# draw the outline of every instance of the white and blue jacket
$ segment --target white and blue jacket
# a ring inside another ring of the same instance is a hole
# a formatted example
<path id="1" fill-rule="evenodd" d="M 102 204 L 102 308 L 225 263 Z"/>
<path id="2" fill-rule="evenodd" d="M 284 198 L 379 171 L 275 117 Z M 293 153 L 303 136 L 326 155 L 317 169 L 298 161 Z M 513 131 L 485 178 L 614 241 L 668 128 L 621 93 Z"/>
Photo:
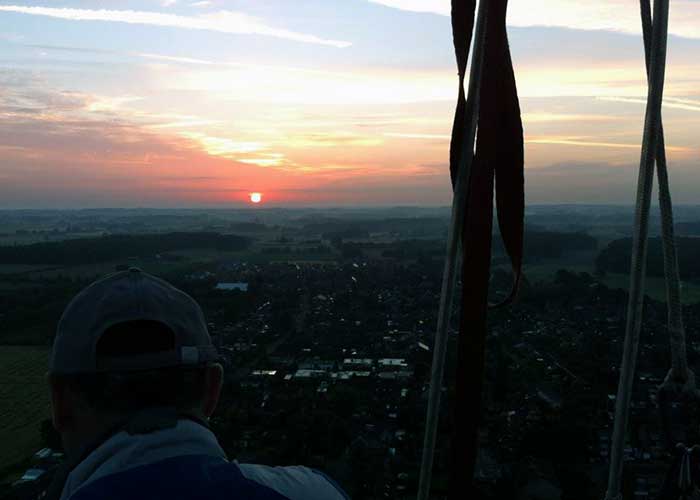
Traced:
<path id="1" fill-rule="evenodd" d="M 69 473 L 59 500 L 171 500 L 175 499 L 242 500 L 345 500 L 349 498 L 337 484 L 320 472 L 306 467 L 273 467 L 229 461 L 212 432 L 204 426 L 191 420 L 180 419 L 174 427 L 161 429 L 145 434 L 132 435 L 125 431 L 118 432 L 95 449 Z"/>

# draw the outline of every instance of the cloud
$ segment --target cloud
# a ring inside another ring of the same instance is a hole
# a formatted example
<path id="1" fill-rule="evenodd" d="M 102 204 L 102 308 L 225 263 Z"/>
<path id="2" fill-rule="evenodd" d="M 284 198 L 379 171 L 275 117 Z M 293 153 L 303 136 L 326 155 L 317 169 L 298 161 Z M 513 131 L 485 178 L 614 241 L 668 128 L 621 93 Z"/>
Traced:
<path id="1" fill-rule="evenodd" d="M 567 162 L 553 164 L 540 168 L 530 168 L 526 170 L 525 192 L 527 203 L 629 203 L 634 201 L 635 188 L 638 169 L 634 164 L 615 165 L 605 162 Z M 600 181 L 605 178 L 605 182 Z"/>
<path id="2" fill-rule="evenodd" d="M 190 6 L 194 7 L 201 8 L 209 7 L 213 5 L 213 2 L 206 0 L 202 0 L 204 1 L 199 1 L 191 3 Z"/>
<path id="3" fill-rule="evenodd" d="M 569 137 L 526 137 L 525 142 L 529 144 L 543 144 L 556 145 L 579 146 L 590 148 L 609 148 L 632 149 L 641 150 L 641 145 L 637 144 L 601 141 Z M 688 152 L 693 150 L 691 148 L 676 146 L 667 146 L 665 148 L 669 151 L 682 152 Z"/>
<path id="4" fill-rule="evenodd" d="M 82 47 L 73 46 L 53 45 L 23 43 L 22 45 L 25 47 L 38 49 L 51 51 L 75 53 L 115 55 L 120 55 L 121 53 L 117 51 Z"/>
<path id="5" fill-rule="evenodd" d="M 396 138 L 415 139 L 438 140 L 450 140 L 451 136 L 446 134 L 415 133 L 405 133 L 391 132 L 387 132 L 382 135 L 389 137 Z"/>
<path id="6" fill-rule="evenodd" d="M 242 163 L 256 165 L 262 167 L 281 167 L 284 163 L 284 155 L 279 153 L 269 153 L 259 157 L 243 158 L 239 158 L 236 160 Z"/>
<path id="7" fill-rule="evenodd" d="M 434 101 L 453 102 L 455 94 L 454 76 L 446 71 L 409 71 L 395 70 L 323 71 L 290 67 L 230 62 L 212 63 L 206 60 L 176 57 L 149 55 L 141 56 L 175 63 L 152 69 L 154 81 L 165 91 L 195 92 L 229 101 L 233 99 L 250 103 L 267 103 L 320 105 L 401 104 Z M 177 63 L 201 66 L 201 68 L 180 68 Z"/>
<path id="8" fill-rule="evenodd" d="M 0 40 L 1 40 L 13 43 L 20 43 L 24 41 L 26 37 L 23 35 L 16 34 L 12 33 L 2 33 L 4 34 L 0 34 Z"/>
<path id="9" fill-rule="evenodd" d="M 700 112 L 700 100 L 689 99 L 683 98 L 665 97 L 663 104 L 664 108 L 680 109 L 683 110 Z M 599 99 L 603 101 L 614 102 L 632 103 L 641 104 L 646 106 L 647 102 L 646 99 L 616 96 L 610 96 L 608 97 L 600 97 Z"/>
<path id="10" fill-rule="evenodd" d="M 244 202 L 250 179 L 255 179 L 262 187 L 284 184 L 278 171 L 272 171 L 262 160 L 275 160 L 275 154 L 257 151 L 261 145 L 229 142 L 209 146 L 239 150 L 245 158 L 259 161 L 240 162 L 223 155 L 211 154 L 200 139 L 160 133 L 132 118 L 131 112 L 112 115 L 112 109 L 134 100 L 131 96 L 109 98 L 56 90 L 29 71 L 8 71 L 0 74 L 0 156 L 2 163 L 0 170 L 0 207 L 87 206 L 140 206 L 144 203 L 163 206 L 175 206 L 184 204 L 229 204 L 233 202 Z"/>
<path id="11" fill-rule="evenodd" d="M 237 141 L 229 138 L 221 137 L 214 137 L 198 132 L 184 132 L 181 135 L 200 143 L 203 149 L 210 155 L 232 158 L 237 154 L 246 154 L 256 152 L 265 149 L 266 145 L 259 142 L 249 142 Z"/>
<path id="12" fill-rule="evenodd" d="M 171 62 L 185 64 L 202 65 L 206 65 L 210 66 L 213 65 L 222 64 L 211 60 L 207 60 L 203 59 L 186 57 L 147 53 L 138 53 L 133 55 L 135 55 L 139 57 L 167 62 Z"/>
<path id="13" fill-rule="evenodd" d="M 521 27 L 538 26 L 560 27 L 589 30 L 606 30 L 637 34 L 641 32 L 641 22 L 636 8 L 629 8 L 632 4 L 627 0 L 607 0 L 603 1 L 581 0 L 539 0 L 535 5 L 527 0 L 514 0 L 509 4 L 508 25 Z M 672 3 L 670 11 L 669 33 L 689 38 L 700 38 L 700 2 L 693 0 L 677 0 Z M 446 16 L 450 16 L 450 0 L 367 0 L 373 3 L 411 12 L 430 13 Z"/>
<path id="14" fill-rule="evenodd" d="M 425 13 L 432 13 L 446 16 L 450 15 L 450 0 L 368 0 L 369 2 L 383 5 L 389 7 L 412 12 Z"/>
<path id="15" fill-rule="evenodd" d="M 595 162 L 569 161 L 562 163 L 553 163 L 541 168 L 527 168 L 525 186 L 527 203 L 607 203 L 634 203 L 639 169 L 638 163 L 613 164 L 605 161 Z M 670 174 L 671 191 L 674 203 L 685 204 L 697 204 L 697 171 L 696 162 L 692 161 L 676 162 Z M 652 199 L 656 199 L 656 193 Z"/>
<path id="16" fill-rule="evenodd" d="M 105 97 L 95 98 L 86 108 L 87 111 L 92 112 L 115 112 L 121 109 L 126 104 L 127 104 L 142 100 L 142 97 L 137 96 L 125 95 L 126 96 L 110 97 Z"/>
<path id="17" fill-rule="evenodd" d="M 588 114 L 541 112 L 534 113 L 523 113 L 522 118 L 525 123 L 541 123 L 564 122 L 605 122 L 618 121 L 620 117 L 602 114 Z"/>
<path id="18" fill-rule="evenodd" d="M 195 127 L 199 127 L 207 125 L 214 125 L 221 124 L 222 120 L 201 119 L 187 116 L 175 116 L 176 120 L 163 123 L 157 123 L 148 127 L 152 129 L 185 129 Z"/>
<path id="19" fill-rule="evenodd" d="M 311 148 L 361 147 L 371 147 L 383 145 L 382 139 L 372 136 L 341 132 L 317 132 L 287 137 L 284 141 L 285 145 L 292 148 L 298 148 L 302 149 Z"/>
<path id="20" fill-rule="evenodd" d="M 102 21 L 170 27 L 197 30 L 203 30 L 234 34 L 254 34 L 268 36 L 306 43 L 325 45 L 340 48 L 350 47 L 351 42 L 325 39 L 313 35 L 272 27 L 266 24 L 263 20 L 243 13 L 231 11 L 223 11 L 195 16 L 187 16 L 146 11 L 122 10 L 58 8 L 35 6 L 1 5 L 0 12 L 11 12 L 69 20 L 80 21 Z"/>
<path id="21" fill-rule="evenodd" d="M 642 145 L 638 144 L 603 141 L 599 141 L 586 138 L 551 136 L 543 137 L 539 136 L 525 137 L 525 144 L 543 144 L 550 145 L 579 146 L 589 148 L 635 149 L 640 150 Z M 415 133 L 405 133 L 387 132 L 382 135 L 388 137 L 406 139 L 432 140 L 449 141 L 451 136 L 445 134 Z M 676 152 L 690 152 L 694 151 L 692 148 L 679 146 L 670 146 L 666 145 L 666 150 Z"/>

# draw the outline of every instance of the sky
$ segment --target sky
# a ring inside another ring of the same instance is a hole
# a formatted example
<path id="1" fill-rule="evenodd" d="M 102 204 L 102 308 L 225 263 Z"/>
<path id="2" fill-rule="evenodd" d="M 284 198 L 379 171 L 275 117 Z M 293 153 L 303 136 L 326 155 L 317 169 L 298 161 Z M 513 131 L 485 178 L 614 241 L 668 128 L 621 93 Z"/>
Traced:
<path id="1" fill-rule="evenodd" d="M 457 84 L 448 0 L 0 0 L 0 208 L 161 207 L 236 207 L 249 204 L 250 192 L 261 192 L 264 206 L 347 206 L 450 205 L 451 197 L 447 161 Z M 526 146 L 526 203 L 634 203 L 647 92 L 638 4 L 633 0 L 509 0 L 508 28 L 523 116 Z M 675 203 L 700 203 L 700 5 L 700 0 L 674 0 L 671 5 L 664 117 L 672 193 Z"/>

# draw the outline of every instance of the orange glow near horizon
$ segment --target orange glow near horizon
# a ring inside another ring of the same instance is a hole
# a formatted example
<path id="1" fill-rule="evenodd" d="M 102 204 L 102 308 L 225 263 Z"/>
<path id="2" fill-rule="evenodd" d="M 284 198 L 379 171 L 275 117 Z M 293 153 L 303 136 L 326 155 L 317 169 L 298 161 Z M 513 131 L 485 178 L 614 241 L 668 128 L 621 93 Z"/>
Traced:
<path id="1" fill-rule="evenodd" d="M 0 142 L 0 206 L 140 206 L 143 199 L 156 206 L 214 206 L 413 205 L 450 205 L 451 191 L 447 167 L 456 93 L 451 41 L 446 31 L 442 42 L 434 47 L 436 64 L 424 64 L 423 59 L 394 65 L 388 51 L 385 65 L 364 63 L 358 54 L 343 64 L 324 65 L 302 57 L 282 66 L 271 60 L 236 61 L 236 54 L 222 55 L 222 59 L 193 59 L 186 55 L 149 53 L 130 55 L 130 65 L 115 66 L 124 81 L 138 81 L 138 85 L 109 86 L 99 75 L 67 84 L 60 75 L 72 68 L 60 57 L 33 54 L 36 49 L 16 44 L 16 53 L 32 59 L 42 69 L 49 59 L 56 68 L 41 81 L 28 73 L 0 81 L 6 90 L 0 93 L 0 130 L 7 139 Z M 602 44 L 593 46 L 591 55 L 571 60 L 569 53 L 545 43 L 565 36 L 548 31 L 532 40 L 536 50 L 525 50 L 520 39 L 513 52 L 526 139 L 525 150 L 529 202 L 600 201 L 618 202 L 634 190 L 633 170 L 638 163 L 646 100 L 646 85 L 642 52 L 633 57 L 624 43 L 618 53 L 595 57 Z M 680 186 L 688 186 L 684 201 L 697 199 L 691 187 L 699 153 L 696 130 L 700 121 L 700 68 L 686 44 L 675 43 L 667 70 L 664 109 L 667 150 Z M 92 55 L 100 65 L 114 55 L 98 52 Z M 620 181 L 601 195 L 611 174 Z M 586 33 L 568 34 L 566 40 L 584 40 Z M 591 191 L 582 194 L 577 188 L 590 180 Z"/>

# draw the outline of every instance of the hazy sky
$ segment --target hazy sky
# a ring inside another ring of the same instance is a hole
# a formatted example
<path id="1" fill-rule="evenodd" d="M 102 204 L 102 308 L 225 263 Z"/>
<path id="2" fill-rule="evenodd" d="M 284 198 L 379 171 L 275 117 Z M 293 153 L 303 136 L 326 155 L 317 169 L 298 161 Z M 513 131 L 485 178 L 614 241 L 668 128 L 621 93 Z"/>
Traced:
<path id="1" fill-rule="evenodd" d="M 447 0 L 57 0 L 0 2 L 0 207 L 197 206 L 236 206 L 247 202 L 250 191 L 263 192 L 264 202 L 273 205 L 443 205 L 449 203 L 448 148 L 457 84 Z M 636 187 L 646 88 L 638 6 L 636 0 L 510 0 L 509 31 L 526 129 L 526 202 L 632 203 Z M 674 0 L 671 4 L 669 51 L 664 110 L 674 202 L 700 204 L 700 0 Z"/>

